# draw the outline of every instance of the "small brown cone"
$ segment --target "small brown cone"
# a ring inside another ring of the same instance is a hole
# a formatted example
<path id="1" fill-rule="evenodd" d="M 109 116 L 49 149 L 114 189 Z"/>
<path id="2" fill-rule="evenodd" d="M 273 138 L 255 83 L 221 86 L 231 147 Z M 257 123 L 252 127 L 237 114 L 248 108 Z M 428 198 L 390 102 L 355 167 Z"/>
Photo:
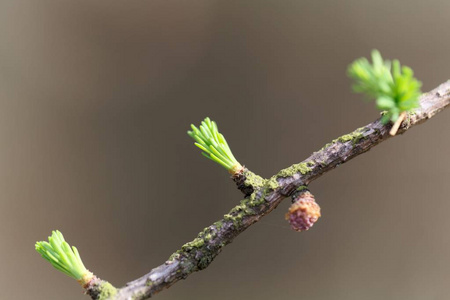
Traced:
<path id="1" fill-rule="evenodd" d="M 289 210 L 285 217 L 289 222 L 292 229 L 299 232 L 308 230 L 311 228 L 321 215 L 320 211 L 320 207 L 315 201 L 315 197 L 308 191 L 304 191 L 297 195 L 289 209 Z"/>

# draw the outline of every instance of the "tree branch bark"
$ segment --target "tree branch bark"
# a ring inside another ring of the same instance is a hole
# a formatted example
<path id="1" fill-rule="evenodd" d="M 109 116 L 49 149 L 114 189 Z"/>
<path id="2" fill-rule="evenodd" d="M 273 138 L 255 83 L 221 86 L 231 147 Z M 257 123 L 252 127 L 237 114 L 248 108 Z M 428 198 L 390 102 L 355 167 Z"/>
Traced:
<path id="1" fill-rule="evenodd" d="M 307 185 L 327 172 L 357 156 L 368 151 L 373 147 L 390 138 L 389 132 L 392 124 L 382 125 L 379 119 L 350 133 L 334 140 L 302 162 L 283 170 L 269 179 L 264 179 L 246 169 L 236 181 L 238 187 L 246 196 L 242 201 L 220 220 L 207 227 L 192 241 L 182 246 L 180 250 L 172 254 L 166 262 L 140 278 L 126 284 L 126 286 L 118 290 L 116 295 L 111 299 L 148 299 L 160 291 L 169 287 L 178 281 L 185 278 L 194 272 L 205 269 L 222 250 L 226 245 L 232 242 L 235 237 L 277 207 L 283 199 L 293 194 L 298 187 Z M 423 123 L 445 108 L 450 106 L 450 80 L 430 92 L 423 94 L 420 100 L 420 107 L 413 113 L 408 115 L 400 127 L 397 134 L 402 134 L 413 126 Z M 92 299 L 100 299 L 93 296 Z"/>

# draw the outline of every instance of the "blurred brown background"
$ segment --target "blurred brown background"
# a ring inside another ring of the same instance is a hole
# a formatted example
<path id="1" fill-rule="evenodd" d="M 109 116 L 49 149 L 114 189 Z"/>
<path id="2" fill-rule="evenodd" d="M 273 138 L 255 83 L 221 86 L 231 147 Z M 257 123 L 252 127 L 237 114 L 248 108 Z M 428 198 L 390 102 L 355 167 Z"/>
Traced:
<path id="1" fill-rule="evenodd" d="M 379 117 L 375 108 L 351 92 L 345 68 L 352 61 L 377 47 L 386 58 L 399 58 L 403 64 L 413 67 L 426 92 L 450 78 L 450 1 L 212 1 L 111 1 L 0 1 L 0 299 L 87 299 L 75 282 L 50 267 L 34 250 L 35 241 L 45 239 L 53 229 L 60 229 L 68 241 L 77 246 L 88 269 L 119 287 L 164 262 L 170 254 L 232 208 L 242 197 L 222 168 L 203 158 L 185 133 L 191 123 L 198 124 L 206 115 L 216 120 L 239 161 L 264 177 L 305 158 L 331 140 Z M 162 299 L 447 299 L 450 289 L 449 181 L 450 111 L 445 111 L 429 122 L 381 145 L 317 180 L 311 186 L 324 215 L 309 233 L 291 232 L 284 218 L 289 201 L 237 238 L 209 267 L 157 296 Z"/>

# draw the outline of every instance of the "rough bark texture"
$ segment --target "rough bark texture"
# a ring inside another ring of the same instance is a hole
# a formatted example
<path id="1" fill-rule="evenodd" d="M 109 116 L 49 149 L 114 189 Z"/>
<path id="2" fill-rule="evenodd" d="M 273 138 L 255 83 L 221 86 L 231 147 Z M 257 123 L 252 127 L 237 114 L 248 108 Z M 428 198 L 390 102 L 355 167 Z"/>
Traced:
<path id="1" fill-rule="evenodd" d="M 100 300 L 109 299 L 114 296 L 117 292 L 117 289 L 110 284 L 110 283 L 103 280 L 95 276 L 83 287 L 85 289 L 85 293 L 95 300 Z"/>
<path id="2" fill-rule="evenodd" d="M 124 287 L 117 290 L 117 294 L 110 299 L 147 299 L 180 280 L 184 279 L 192 273 L 206 268 L 227 244 L 231 243 L 235 237 L 274 209 L 285 198 L 293 194 L 297 188 L 308 184 L 330 170 L 367 151 L 381 142 L 390 138 L 389 132 L 391 125 L 383 125 L 377 119 L 376 121 L 358 129 L 351 133 L 340 137 L 328 144 L 302 162 L 281 171 L 269 179 L 264 179 L 247 170 L 244 171 L 240 178 L 235 179 L 239 189 L 246 195 L 243 200 L 219 221 L 207 227 L 192 241 L 184 245 L 163 264 L 137 280 L 130 282 Z M 427 120 L 446 107 L 450 106 L 450 80 L 432 91 L 421 96 L 420 107 L 403 122 L 397 134 L 403 134 L 411 127 Z"/>

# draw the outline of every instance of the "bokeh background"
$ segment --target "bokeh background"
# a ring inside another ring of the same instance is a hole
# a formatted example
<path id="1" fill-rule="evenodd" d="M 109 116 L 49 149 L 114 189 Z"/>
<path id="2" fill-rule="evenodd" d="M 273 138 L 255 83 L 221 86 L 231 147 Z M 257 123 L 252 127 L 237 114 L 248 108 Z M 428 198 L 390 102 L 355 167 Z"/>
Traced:
<path id="1" fill-rule="evenodd" d="M 203 158 L 185 132 L 208 115 L 217 121 L 239 161 L 265 178 L 294 163 L 299 162 L 331 140 L 379 117 L 373 103 L 366 103 L 351 92 L 346 65 L 377 47 L 386 58 L 397 58 L 414 69 L 426 92 L 450 78 L 449 1 L 361 1 L 229 1 L 205 0 L 183 1 L 67 1 L 1 0 L 0 11 L 0 299 L 86 299 L 77 283 L 51 268 L 34 250 L 35 241 L 45 239 L 54 228 L 62 231 L 69 242 L 77 246 L 88 269 L 119 287 L 162 263 L 184 243 L 193 239 L 199 231 L 225 215 L 242 197 L 222 168 Z M 428 122 L 382 144 L 310 184 L 324 215 L 309 233 L 292 232 L 283 217 L 290 203 L 286 200 L 278 209 L 241 235 L 219 255 L 209 268 L 192 276 L 158 295 L 158 299 L 446 299 L 450 291 L 450 199 L 450 135 L 450 111 L 445 111 Z"/>

